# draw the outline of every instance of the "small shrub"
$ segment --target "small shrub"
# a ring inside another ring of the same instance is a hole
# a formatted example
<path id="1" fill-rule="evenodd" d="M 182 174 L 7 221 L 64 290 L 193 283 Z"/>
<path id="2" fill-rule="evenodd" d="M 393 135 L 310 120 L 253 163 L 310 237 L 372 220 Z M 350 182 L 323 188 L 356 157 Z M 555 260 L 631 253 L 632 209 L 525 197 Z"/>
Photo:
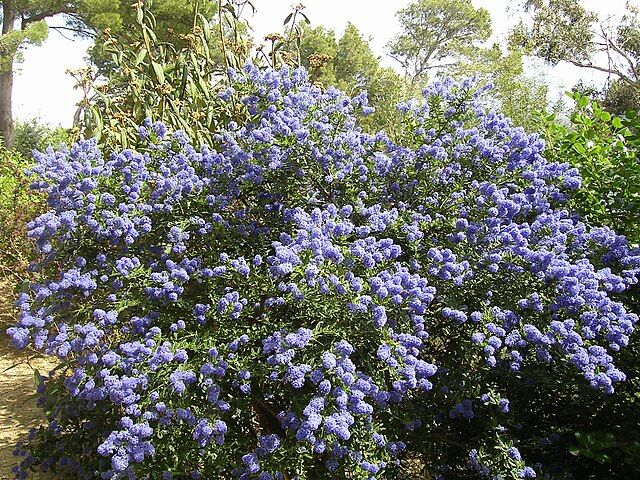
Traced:
<path id="1" fill-rule="evenodd" d="M 62 144 L 70 144 L 72 136 L 67 130 L 61 127 L 52 127 L 46 124 L 40 122 L 36 119 L 32 119 L 28 121 L 16 123 L 15 128 L 13 149 L 25 159 L 31 159 L 34 150 L 44 150 L 50 146 L 57 148 Z"/>
<path id="2" fill-rule="evenodd" d="M 260 70 L 252 66 L 232 75 L 231 87 L 220 96 L 246 112 L 246 123 L 227 122 L 208 146 L 192 146 L 183 131 L 168 132 L 163 124 L 145 121 L 135 150 L 126 149 L 105 157 L 95 139 L 78 142 L 72 148 L 37 154 L 35 189 L 46 193 L 49 210 L 28 225 L 41 253 L 36 267 L 44 279 L 19 296 L 20 320 L 9 332 L 17 348 L 33 347 L 60 358 L 60 369 L 41 379 L 40 400 L 50 420 L 17 450 L 24 458 L 17 469 L 19 476 L 36 467 L 65 471 L 79 478 L 239 478 L 243 479 L 342 478 L 500 478 L 565 477 L 575 470 L 576 457 L 566 450 L 575 433 L 564 430 L 563 415 L 583 401 L 595 414 L 625 377 L 613 360 L 627 344 L 637 319 L 615 297 L 637 282 L 640 258 L 610 227 L 586 227 L 566 206 L 581 180 L 571 165 L 543 159 L 543 141 L 477 105 L 482 92 L 469 83 L 437 83 L 424 90 L 424 100 L 406 103 L 400 139 L 360 131 L 353 112 L 369 110 L 364 95 L 350 99 L 335 89 L 324 91 L 310 85 L 304 71 Z"/>
<path id="3" fill-rule="evenodd" d="M 27 279 L 27 268 L 30 261 L 34 259 L 34 253 L 33 243 L 27 238 L 25 224 L 42 211 L 41 195 L 36 192 L 29 190 L 29 181 L 24 171 L 31 162 L 27 161 L 17 150 L 8 150 L 0 144 L 0 224 L 2 228 L 0 234 L 0 269 L 3 277 L 11 282 L 19 282 Z"/>

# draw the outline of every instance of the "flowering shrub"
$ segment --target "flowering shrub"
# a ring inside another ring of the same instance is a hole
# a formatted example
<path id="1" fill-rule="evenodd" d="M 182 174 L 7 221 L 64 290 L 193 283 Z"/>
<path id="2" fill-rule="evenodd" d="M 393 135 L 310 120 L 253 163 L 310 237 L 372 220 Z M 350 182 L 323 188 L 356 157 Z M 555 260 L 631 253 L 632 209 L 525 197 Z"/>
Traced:
<path id="1" fill-rule="evenodd" d="M 161 123 L 144 122 L 139 147 L 104 157 L 94 139 L 37 155 L 35 188 L 47 194 L 49 210 L 28 225 L 42 255 L 35 267 L 43 279 L 19 297 L 20 322 L 8 330 L 17 348 L 33 347 L 61 359 L 60 368 L 42 380 L 39 391 L 50 420 L 16 450 L 24 457 L 16 472 L 23 477 L 30 468 L 61 469 L 80 478 L 234 478 L 249 479 L 392 478 L 400 469 L 416 478 L 532 477 L 566 471 L 571 459 L 544 453 L 560 439 L 558 416 L 538 414 L 539 405 L 529 400 L 551 378 L 605 399 L 626 376 L 615 366 L 614 355 L 628 343 L 637 319 L 615 297 L 637 281 L 640 256 L 609 228 L 588 228 L 563 207 L 581 180 L 574 168 L 542 158 L 543 141 L 478 106 L 482 91 L 469 83 L 438 82 L 424 90 L 424 99 L 399 106 L 405 115 L 402 138 L 363 133 L 356 124 L 355 110 L 370 111 L 364 94 L 349 100 L 341 91 L 311 87 L 303 70 L 277 72 L 250 67 L 231 75 L 231 87 L 220 96 L 243 107 L 249 120 L 219 132 L 213 145 L 194 148 L 182 132 L 169 133 Z"/>
<path id="2" fill-rule="evenodd" d="M 555 120 L 555 116 L 542 115 L 537 123 L 546 144 L 544 155 L 549 161 L 562 161 L 577 167 L 582 179 L 581 188 L 572 195 L 569 207 L 580 214 L 583 221 L 590 225 L 605 225 L 624 235 L 630 244 L 636 246 L 640 243 L 640 226 L 637 221 L 640 205 L 637 200 L 640 190 L 640 163 L 637 159 L 639 118 L 635 112 L 627 111 L 624 116 L 618 117 L 607 112 L 597 103 L 574 91 L 570 96 L 576 102 L 569 126 Z M 594 459 L 601 465 L 613 465 L 620 472 L 623 465 L 632 470 L 619 473 L 622 479 L 640 477 L 640 443 L 635 432 L 640 421 L 640 338 L 636 335 L 631 337 L 629 345 L 616 359 L 616 365 L 627 374 L 627 381 L 616 389 L 616 394 L 607 398 L 606 403 L 578 407 L 591 414 L 589 418 L 575 419 L 573 439 L 569 438 L 573 455 Z M 640 285 L 636 284 L 619 296 L 628 309 L 636 313 L 640 312 Z M 599 471 L 593 476 L 610 479 L 611 471 Z M 563 409 L 565 421 L 571 423 L 569 409 Z M 576 472 L 577 478 L 586 477 L 586 471 Z M 594 415 L 595 410 L 602 411 L 603 415 Z M 581 466 L 590 462 L 580 461 Z"/>

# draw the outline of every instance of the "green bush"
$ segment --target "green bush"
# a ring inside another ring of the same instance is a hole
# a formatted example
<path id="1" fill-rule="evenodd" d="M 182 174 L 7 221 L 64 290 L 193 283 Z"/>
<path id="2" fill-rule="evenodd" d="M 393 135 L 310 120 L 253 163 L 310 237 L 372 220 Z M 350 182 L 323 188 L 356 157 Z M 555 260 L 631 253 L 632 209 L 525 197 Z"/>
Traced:
<path id="1" fill-rule="evenodd" d="M 623 421 L 608 401 L 625 378 L 614 362 L 628 342 L 638 319 L 614 299 L 638 280 L 640 257 L 609 228 L 589 228 L 569 215 L 566 203 L 581 181 L 575 167 L 542 159 L 543 142 L 500 115 L 480 108 L 481 94 L 470 82 L 441 82 L 424 89 L 424 99 L 403 104 L 402 139 L 363 132 L 354 111 L 370 112 L 366 99 L 312 86 L 303 70 L 266 70 L 250 66 L 234 75 L 220 100 L 244 107 L 248 120 L 221 128 L 210 146 L 191 145 L 187 134 L 147 120 L 139 129 L 138 146 L 106 156 L 94 139 L 38 156 L 35 187 L 47 194 L 49 210 L 28 225 L 38 245 L 42 282 L 32 284 L 19 298 L 20 318 L 8 331 L 16 348 L 31 347 L 58 357 L 61 369 L 42 381 L 40 392 L 50 421 L 16 451 L 23 456 L 18 473 L 38 468 L 67 470 L 78 478 L 131 479 L 239 478 L 244 480 L 417 478 L 531 478 L 549 473 L 559 479 L 578 471 L 621 475 L 619 464 L 597 470 L 601 455 L 575 457 L 569 450 L 579 430 L 587 448 L 596 449 L 589 428 Z"/>
<path id="2" fill-rule="evenodd" d="M 25 224 L 42 210 L 43 204 L 39 195 L 28 188 L 30 182 L 23 171 L 31 162 L 16 150 L 9 150 L 0 144 L 0 224 L 2 228 L 0 232 L 0 271 L 3 277 L 15 281 L 23 281 L 26 277 L 26 269 L 33 256 L 33 246 L 31 241 L 26 238 Z"/>
<path id="3" fill-rule="evenodd" d="M 20 448 L 22 473 L 37 468 L 66 470 L 81 478 L 189 478 L 402 478 L 523 478 L 635 478 L 639 473 L 636 428 L 640 421 L 637 335 L 629 337 L 636 319 L 618 301 L 632 304 L 638 257 L 606 225 L 617 227 L 637 243 L 633 221 L 619 214 L 637 199 L 634 114 L 615 118 L 581 98 L 571 128 L 545 119 L 549 162 L 538 156 L 543 144 L 499 115 L 482 111 L 469 84 L 438 83 L 425 91 L 425 100 L 404 105 L 396 135 L 366 135 L 357 109 L 369 112 L 364 95 L 349 99 L 337 91 L 313 88 L 301 73 L 250 68 L 233 76 L 229 90 L 219 62 L 206 51 L 212 31 L 194 31 L 193 44 L 178 52 L 156 42 L 142 15 L 140 23 L 145 49 L 135 52 L 116 44 L 112 60 L 121 67 L 93 104 L 86 104 L 84 133 L 100 138 L 39 156 L 37 188 L 47 192 L 50 209 L 29 225 L 41 249 L 39 269 L 46 281 L 33 285 L 20 298 L 21 318 L 9 331 L 17 347 L 31 346 L 59 356 L 60 368 L 49 377 L 39 376 L 41 399 L 51 421 Z M 13 167 L 4 176 L 13 219 L 33 214 L 39 203 L 24 192 L 23 155 L 7 152 Z M 573 207 L 591 225 L 585 226 L 566 212 Z"/>
<path id="4" fill-rule="evenodd" d="M 571 116 L 569 126 L 558 122 L 554 114 L 544 117 L 541 126 L 547 145 L 545 155 L 550 160 L 568 162 L 579 169 L 582 179 L 582 186 L 572 200 L 572 205 L 588 223 L 595 225 L 607 225 L 626 237 L 633 244 L 638 245 L 640 238 L 640 162 L 638 154 L 640 147 L 640 117 L 637 112 L 629 111 L 623 116 L 615 116 L 603 109 L 598 103 L 579 93 L 575 92 L 569 95 L 576 101 L 576 108 Z"/>
<path id="5" fill-rule="evenodd" d="M 70 144 L 72 139 L 72 135 L 70 131 L 62 127 L 52 127 L 36 119 L 20 122 L 16 122 L 15 128 L 13 149 L 25 159 L 31 158 L 34 150 L 44 150 L 50 146 L 56 148 L 63 144 Z"/>
<path id="6" fill-rule="evenodd" d="M 34 150 L 45 150 L 50 146 L 57 148 L 71 142 L 71 135 L 69 131 L 60 127 L 53 128 L 35 119 L 16 123 L 14 145 L 13 149 L 7 149 L 0 144 L 0 224 L 2 228 L 0 232 L 0 270 L 4 278 L 22 281 L 26 278 L 26 269 L 33 256 L 33 244 L 26 236 L 25 224 L 44 209 L 44 203 L 41 196 L 29 189 L 30 182 L 24 171 L 33 164 L 32 154 Z"/>

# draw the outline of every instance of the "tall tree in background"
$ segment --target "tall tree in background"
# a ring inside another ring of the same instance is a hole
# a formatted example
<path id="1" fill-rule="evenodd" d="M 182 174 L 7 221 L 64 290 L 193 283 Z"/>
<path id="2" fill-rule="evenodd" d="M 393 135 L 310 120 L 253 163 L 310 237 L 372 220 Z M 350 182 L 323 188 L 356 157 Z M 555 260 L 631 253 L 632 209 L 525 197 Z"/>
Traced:
<path id="1" fill-rule="evenodd" d="M 350 94 L 357 94 L 357 90 L 370 89 L 381 69 L 380 60 L 373 52 L 371 48 L 368 40 L 364 38 L 353 24 L 348 23 L 342 36 L 337 43 L 337 51 L 334 66 L 336 78 L 348 92 Z"/>
<path id="2" fill-rule="evenodd" d="M 640 106 L 638 92 L 640 85 L 640 13 L 637 7 L 627 2 L 625 15 L 616 23 L 598 19 L 597 15 L 585 8 L 580 0 L 528 0 L 518 3 L 531 17 L 526 21 L 522 21 L 510 32 L 510 43 L 524 48 L 526 53 L 534 55 L 553 65 L 566 62 L 578 67 L 603 72 L 609 75 L 609 81 L 603 93 L 604 105 L 617 113 L 629 108 L 638 109 Z"/>
<path id="3" fill-rule="evenodd" d="M 313 27 L 307 26 L 303 28 L 300 41 L 300 51 L 301 63 L 311 74 L 313 80 L 323 85 L 335 85 L 336 80 L 335 71 L 335 61 L 337 54 L 337 41 L 335 31 L 321 26 Z"/>
<path id="4" fill-rule="evenodd" d="M 302 63 L 311 73 L 313 78 L 324 86 L 333 85 L 351 95 L 356 95 L 363 91 L 367 91 L 369 102 L 377 109 L 369 119 L 363 120 L 364 124 L 374 129 L 392 127 L 396 104 L 401 100 L 405 85 L 404 79 L 391 68 L 382 66 L 379 58 L 374 53 L 368 41 L 353 24 L 349 23 L 338 40 L 334 31 L 321 26 L 313 28 L 308 27 L 303 30 L 300 47 Z"/>
<path id="5" fill-rule="evenodd" d="M 334 64 L 337 86 L 351 95 L 356 95 L 361 91 L 367 91 L 370 102 L 376 109 L 373 115 L 363 120 L 363 124 L 373 129 L 383 129 L 392 130 L 397 123 L 393 120 L 397 114 L 396 106 L 404 96 L 405 86 L 405 81 L 398 73 L 391 68 L 381 66 L 380 58 L 375 55 L 368 40 L 364 38 L 354 25 L 349 23 L 337 44 L 337 52 Z"/>
<path id="6" fill-rule="evenodd" d="M 136 29 L 136 8 L 131 8 L 137 4 L 129 0 L 95 0 L 95 4 L 87 8 L 80 16 L 70 17 L 67 27 L 73 29 L 77 35 L 91 38 L 95 41 L 89 52 L 90 59 L 102 74 L 107 74 L 112 66 L 109 53 L 110 49 L 105 43 L 110 43 L 113 39 L 125 41 L 129 41 L 133 30 Z M 189 34 L 194 24 L 194 16 L 198 13 L 203 14 L 206 18 L 211 19 L 215 16 L 218 2 L 206 0 L 145 0 L 153 14 L 155 22 L 154 32 L 159 42 L 167 42 L 179 48 L 189 43 Z M 109 35 L 102 35 L 106 30 Z"/>
<path id="7" fill-rule="evenodd" d="M 0 38 L 0 134 L 6 146 L 11 147 L 13 140 L 12 96 L 14 67 L 20 59 L 20 53 L 27 45 L 39 45 L 46 39 L 48 30 L 46 20 L 59 15 L 63 16 L 64 25 L 49 28 L 77 36 L 95 38 L 96 43 L 91 56 L 99 66 L 105 62 L 100 33 L 108 28 L 111 38 L 116 38 L 135 25 L 136 3 L 131 0 L 77 0 L 73 1 L 53 0 L 1 0 L 2 34 Z M 186 0 L 154 0 L 153 6 L 158 26 L 158 36 L 163 36 L 169 41 L 183 41 L 184 36 L 192 26 L 194 10 L 199 8 L 201 13 L 212 15 L 215 6 L 211 2 Z"/>
<path id="8" fill-rule="evenodd" d="M 489 95 L 494 107 L 507 114 L 517 125 L 532 129 L 535 110 L 545 110 L 547 103 L 547 88 L 543 81 L 525 74 L 521 49 L 513 48 L 506 51 L 499 44 L 487 45 L 487 40 L 491 34 L 491 19 L 488 12 L 482 8 L 476 9 L 469 0 L 419 0 L 397 13 L 403 31 L 388 45 L 392 59 L 397 59 L 404 68 L 412 88 L 418 87 L 427 81 L 427 72 L 432 76 L 451 76 L 457 78 L 476 76 L 482 83 L 491 83 L 495 86 Z"/>
<path id="9" fill-rule="evenodd" d="M 388 44 L 389 55 L 400 63 L 413 84 L 425 79 L 428 70 L 445 68 L 454 65 L 472 48 L 487 40 L 491 34 L 491 19 L 488 11 L 483 8 L 475 8 L 470 0 L 419 0 L 397 12 L 402 32 Z"/>
<path id="10" fill-rule="evenodd" d="M 43 19 L 47 17 L 48 6 L 39 1 L 40 7 L 31 9 L 23 8 L 30 2 L 19 2 L 15 0 L 2 0 L 1 6 L 2 22 L 2 34 L 0 38 L 0 134 L 6 146 L 10 149 L 13 143 L 12 92 L 13 88 L 13 75 L 14 65 L 21 60 L 21 50 L 30 44 L 36 45 L 40 44 L 46 39 L 48 31 L 47 26 Z M 57 6 L 59 10 L 63 6 Z"/>
<path id="11" fill-rule="evenodd" d="M 493 87 L 486 97 L 496 109 L 510 118 L 516 125 L 521 126 L 530 131 L 535 130 L 537 123 L 536 111 L 544 110 L 548 105 L 548 88 L 542 79 L 530 74 L 525 73 L 522 52 L 518 49 L 510 49 L 505 53 L 498 43 L 491 46 L 479 48 L 469 51 L 467 56 L 457 65 L 448 69 L 444 73 L 455 78 L 461 78 L 474 76 L 484 83 L 491 83 Z"/>

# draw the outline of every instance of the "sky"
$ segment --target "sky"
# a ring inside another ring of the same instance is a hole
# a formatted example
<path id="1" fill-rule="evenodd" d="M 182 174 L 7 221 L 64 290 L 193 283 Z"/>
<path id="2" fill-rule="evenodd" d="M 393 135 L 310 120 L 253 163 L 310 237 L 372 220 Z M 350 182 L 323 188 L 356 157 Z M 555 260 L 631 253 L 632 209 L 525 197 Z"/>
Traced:
<path id="1" fill-rule="evenodd" d="M 15 117 L 20 120 L 38 119 L 51 125 L 71 126 L 77 102 L 81 99 L 81 92 L 74 90 L 74 79 L 65 71 L 86 65 L 86 52 L 91 43 L 87 40 L 66 38 L 57 31 L 51 29 L 49 36 L 42 46 L 28 48 L 24 53 L 24 62 L 18 66 L 14 82 L 13 100 Z M 306 7 L 305 12 L 314 25 L 323 25 L 341 34 L 348 22 L 353 23 L 365 37 L 369 37 L 374 51 L 380 56 L 383 64 L 397 67 L 396 63 L 385 55 L 385 44 L 400 30 L 394 13 L 409 4 L 411 0 L 302 0 Z M 605 75 L 563 64 L 550 69 L 536 62 L 536 72 L 549 83 L 552 99 L 558 98 L 563 92 L 582 79 L 587 82 L 602 83 Z M 253 0 L 258 13 L 250 19 L 256 40 L 271 32 L 280 30 L 284 19 L 296 0 Z M 474 5 L 486 8 L 492 16 L 493 41 L 505 40 L 507 31 L 513 24 L 514 12 L 506 10 L 510 0 L 473 0 Z M 584 0 L 583 5 L 599 14 L 602 19 L 611 14 L 619 14 L 624 8 L 625 0 Z M 49 20 L 49 25 L 63 25 L 65 20 L 59 16 Z"/>

